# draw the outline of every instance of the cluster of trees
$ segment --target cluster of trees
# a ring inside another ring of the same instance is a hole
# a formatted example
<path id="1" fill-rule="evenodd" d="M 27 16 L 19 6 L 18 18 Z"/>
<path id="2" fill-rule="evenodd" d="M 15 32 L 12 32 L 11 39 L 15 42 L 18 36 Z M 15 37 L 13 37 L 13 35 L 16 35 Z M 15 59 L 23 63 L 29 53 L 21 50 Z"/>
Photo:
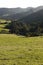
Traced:
<path id="1" fill-rule="evenodd" d="M 15 34 L 27 36 L 36 36 L 43 35 L 43 22 L 39 22 L 41 21 L 37 22 L 25 23 L 16 21 L 12 21 L 9 25 L 6 26 L 6 28 L 9 28 L 9 32 L 13 34 L 15 33 Z"/>

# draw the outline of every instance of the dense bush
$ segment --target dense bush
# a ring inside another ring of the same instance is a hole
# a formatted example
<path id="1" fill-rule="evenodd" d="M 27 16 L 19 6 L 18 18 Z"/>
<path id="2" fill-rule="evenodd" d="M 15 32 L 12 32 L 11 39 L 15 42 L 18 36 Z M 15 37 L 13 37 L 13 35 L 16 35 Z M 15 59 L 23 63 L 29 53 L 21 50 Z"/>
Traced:
<path id="1" fill-rule="evenodd" d="M 9 32 L 13 34 L 13 33 L 22 35 L 29 36 L 36 36 L 43 35 L 43 22 L 38 22 L 40 23 L 36 22 L 38 23 L 34 22 L 30 23 L 31 24 L 20 22 L 16 21 L 12 21 L 8 26 L 7 24 L 7 29 L 8 27 L 10 31 Z"/>

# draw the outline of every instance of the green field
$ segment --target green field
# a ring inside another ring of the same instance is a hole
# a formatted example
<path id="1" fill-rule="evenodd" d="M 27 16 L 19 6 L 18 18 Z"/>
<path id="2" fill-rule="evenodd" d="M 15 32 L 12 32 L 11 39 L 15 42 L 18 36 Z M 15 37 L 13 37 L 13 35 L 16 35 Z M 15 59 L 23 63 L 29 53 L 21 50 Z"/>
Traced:
<path id="1" fill-rule="evenodd" d="M 43 65 L 43 37 L 39 36 L 41 37 L 27 37 L 19 36 L 12 34 L 13 35 L 9 34 L 0 34 L 0 65 Z"/>

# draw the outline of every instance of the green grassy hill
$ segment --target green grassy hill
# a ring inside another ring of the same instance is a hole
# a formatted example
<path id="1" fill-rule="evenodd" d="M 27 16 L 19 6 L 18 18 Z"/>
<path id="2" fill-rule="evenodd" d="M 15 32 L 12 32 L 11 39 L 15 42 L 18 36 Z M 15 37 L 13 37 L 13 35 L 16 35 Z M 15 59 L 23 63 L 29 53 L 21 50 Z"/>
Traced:
<path id="1" fill-rule="evenodd" d="M 12 34 L 13 35 L 9 34 L 0 34 L 0 65 L 43 65 L 43 37 L 39 36 L 41 37 L 26 37 L 14 35 Z"/>
<path id="2" fill-rule="evenodd" d="M 0 31 L 1 35 L 2 33 L 6 34 L 4 33 L 9 33 L 9 29 L 6 29 L 5 26 L 11 21 L 7 20 L 9 21 L 2 19 L 0 19 Z"/>

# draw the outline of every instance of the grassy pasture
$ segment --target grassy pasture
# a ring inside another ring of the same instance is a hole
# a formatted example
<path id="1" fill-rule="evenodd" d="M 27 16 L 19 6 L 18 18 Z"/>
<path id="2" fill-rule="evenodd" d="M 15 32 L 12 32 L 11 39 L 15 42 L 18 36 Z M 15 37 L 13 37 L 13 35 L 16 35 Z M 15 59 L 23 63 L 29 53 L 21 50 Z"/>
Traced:
<path id="1" fill-rule="evenodd" d="M 12 34 L 13 35 L 9 34 L 0 34 L 0 65 L 43 65 L 43 37 L 39 36 L 41 37 L 27 37 L 19 36 Z"/>

